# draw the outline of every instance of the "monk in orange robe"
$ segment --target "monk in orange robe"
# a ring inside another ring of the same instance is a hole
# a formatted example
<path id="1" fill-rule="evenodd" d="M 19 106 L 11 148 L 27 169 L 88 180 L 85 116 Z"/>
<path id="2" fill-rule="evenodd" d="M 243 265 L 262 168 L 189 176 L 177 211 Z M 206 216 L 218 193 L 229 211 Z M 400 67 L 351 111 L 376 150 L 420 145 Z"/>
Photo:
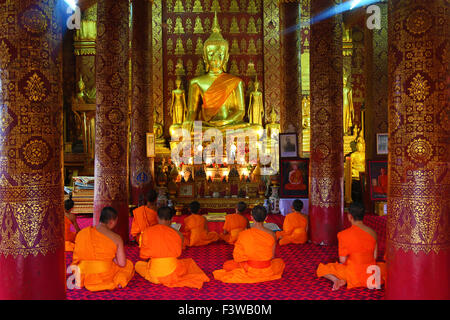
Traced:
<path id="1" fill-rule="evenodd" d="M 373 190 L 375 193 L 382 194 L 387 194 L 388 181 L 388 177 L 386 174 L 386 170 L 385 168 L 381 168 L 380 170 L 380 174 L 378 177 L 378 185 L 376 186 L 374 186 Z"/>
<path id="2" fill-rule="evenodd" d="M 259 205 L 252 209 L 252 216 L 254 220 L 254 226 L 251 228 L 240 233 L 234 247 L 233 256 L 234 259 L 225 262 L 222 269 L 213 272 L 215 279 L 228 283 L 255 283 L 281 279 L 285 264 L 281 258 L 274 258 L 276 242 L 276 236 L 274 232 L 264 227 L 264 221 L 267 216 L 267 210 L 262 206 Z"/>
<path id="3" fill-rule="evenodd" d="M 283 231 L 276 232 L 277 237 L 280 245 L 285 245 L 291 243 L 298 244 L 302 244 L 306 243 L 308 237 L 307 236 L 308 220 L 307 216 L 302 214 L 301 211 L 303 208 L 303 203 L 300 199 L 293 200 L 292 208 L 293 212 L 286 215 L 283 225 Z"/>
<path id="4" fill-rule="evenodd" d="M 133 217 L 131 229 L 130 233 L 133 238 L 138 242 L 139 246 L 141 245 L 141 239 L 142 233 L 146 228 L 157 224 L 157 208 L 156 204 L 157 198 L 157 194 L 154 190 L 150 190 L 146 196 L 147 203 L 139 207 L 133 211 Z"/>
<path id="5" fill-rule="evenodd" d="M 134 267 L 132 262 L 126 258 L 123 240 L 120 236 L 111 230 L 116 226 L 118 219 L 117 211 L 111 207 L 104 207 L 101 212 L 99 223 L 97 226 L 91 226 L 83 229 L 77 234 L 73 256 L 73 265 L 77 266 L 80 273 L 80 287 L 84 287 L 91 291 L 100 291 L 126 287 L 128 283 L 134 275 Z"/>
<path id="6" fill-rule="evenodd" d="M 206 218 L 200 214 L 200 202 L 194 201 L 190 203 L 189 207 L 191 214 L 190 216 L 184 219 L 184 235 L 186 238 L 185 243 L 189 246 L 199 246 L 206 245 L 212 242 L 219 240 L 219 236 L 217 232 L 211 231 L 208 230 Z"/>
<path id="7" fill-rule="evenodd" d="M 288 180 L 290 181 L 284 186 L 286 190 L 306 190 L 306 186 L 304 183 L 303 175 L 301 170 L 299 170 L 298 165 L 295 163 L 292 164 L 293 169 L 289 173 Z"/>
<path id="8" fill-rule="evenodd" d="M 236 208 L 236 212 L 232 214 L 229 214 L 226 216 L 222 234 L 220 234 L 220 238 L 230 244 L 234 244 L 236 241 L 240 232 L 248 228 L 249 228 L 249 222 L 247 218 L 242 214 L 246 211 L 247 206 L 245 202 L 239 202 Z"/>
<path id="9" fill-rule="evenodd" d="M 77 222 L 76 217 L 71 211 L 72 210 L 74 206 L 74 202 L 72 199 L 72 194 L 70 194 L 68 199 L 64 201 L 65 216 L 64 221 L 65 219 L 65 251 L 73 251 L 75 244 L 75 239 L 76 235 L 80 230 L 80 228 Z M 71 231 L 71 226 L 73 225 L 75 229 L 75 232 Z"/>
<path id="10" fill-rule="evenodd" d="M 135 266 L 136 271 L 147 280 L 156 284 L 162 284 L 168 287 L 190 287 L 199 289 L 202 288 L 204 282 L 208 282 L 209 278 L 206 275 L 198 266 L 192 258 L 184 259 L 176 259 L 181 255 L 182 251 L 183 235 L 178 231 L 170 227 L 173 213 L 170 207 L 162 207 L 158 209 L 158 224 L 148 228 L 144 231 L 142 239 L 142 245 L 140 251 L 140 258 L 149 261 L 138 261 Z"/>
<path id="11" fill-rule="evenodd" d="M 348 289 L 356 287 L 368 287 L 368 278 L 373 275 L 372 267 L 379 267 L 379 285 L 383 283 L 385 268 L 383 268 L 382 263 L 376 263 L 377 251 L 377 236 L 375 231 L 367 226 L 363 223 L 364 213 L 364 205 L 355 202 L 350 205 L 348 218 L 352 225 L 350 228 L 338 233 L 338 241 L 339 263 L 319 264 L 317 271 L 317 276 L 326 278 L 333 282 L 332 291 L 337 290 L 346 284 Z"/>

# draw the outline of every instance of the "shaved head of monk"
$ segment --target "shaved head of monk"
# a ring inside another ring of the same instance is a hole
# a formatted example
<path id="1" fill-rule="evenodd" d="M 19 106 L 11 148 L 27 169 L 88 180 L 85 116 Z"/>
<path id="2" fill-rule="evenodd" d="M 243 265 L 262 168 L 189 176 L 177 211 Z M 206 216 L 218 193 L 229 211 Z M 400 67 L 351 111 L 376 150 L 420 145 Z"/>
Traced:
<path id="1" fill-rule="evenodd" d="M 147 203 L 150 204 L 154 204 L 157 200 L 158 195 L 155 190 L 151 190 L 147 193 L 146 197 L 147 199 Z"/>
<path id="2" fill-rule="evenodd" d="M 168 207 L 169 206 L 159 207 L 157 214 L 159 220 L 164 221 L 168 221 L 170 222 L 173 216 L 173 212 L 172 208 Z"/>
<path id="3" fill-rule="evenodd" d="M 302 211 L 303 207 L 303 202 L 301 200 L 297 199 L 293 201 L 292 206 L 292 207 L 295 211 L 300 213 Z"/>
<path id="4" fill-rule="evenodd" d="M 364 205 L 358 202 L 352 202 L 349 207 L 349 215 L 356 221 L 363 221 L 365 213 L 365 210 Z"/>
<path id="5" fill-rule="evenodd" d="M 239 202 L 238 203 L 236 207 L 237 212 L 240 213 L 244 213 L 247 208 L 247 204 L 245 202 L 241 201 Z"/>
<path id="6" fill-rule="evenodd" d="M 267 212 L 266 208 L 260 205 L 256 205 L 252 210 L 252 216 L 255 221 L 256 222 L 260 222 L 260 223 L 264 222 L 267 216 Z"/>
<path id="7" fill-rule="evenodd" d="M 107 226 L 111 229 L 112 228 L 117 224 L 118 216 L 118 214 L 116 210 L 112 207 L 104 207 L 101 212 L 100 218 L 99 221 Z"/>
<path id="8" fill-rule="evenodd" d="M 198 201 L 194 201 L 189 204 L 189 209 L 191 213 L 196 214 L 200 214 L 200 203 Z"/>

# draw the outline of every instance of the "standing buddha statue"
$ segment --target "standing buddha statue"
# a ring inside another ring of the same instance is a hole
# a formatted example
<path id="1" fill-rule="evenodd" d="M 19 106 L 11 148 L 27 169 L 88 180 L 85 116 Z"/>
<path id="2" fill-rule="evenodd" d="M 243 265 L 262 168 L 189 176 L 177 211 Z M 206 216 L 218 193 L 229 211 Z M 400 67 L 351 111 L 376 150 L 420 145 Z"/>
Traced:
<path id="1" fill-rule="evenodd" d="M 343 83 L 343 127 L 344 135 L 352 135 L 351 130 L 354 124 L 354 110 L 352 98 L 352 88 L 348 85 L 347 76 L 344 76 Z"/>
<path id="2" fill-rule="evenodd" d="M 180 88 L 181 84 L 181 80 L 179 79 L 175 79 L 176 89 L 172 90 L 172 96 L 171 105 L 169 109 L 169 115 L 172 116 L 173 122 L 175 124 L 180 124 L 184 122 L 186 111 L 185 92 L 184 90 Z"/>
<path id="3" fill-rule="evenodd" d="M 262 125 L 262 122 L 264 114 L 264 108 L 263 103 L 262 94 L 259 90 L 258 92 L 259 84 L 257 77 L 256 78 L 254 84 L 254 89 L 255 90 L 250 93 L 249 103 L 248 114 L 249 122 L 253 124 L 257 124 Z"/>

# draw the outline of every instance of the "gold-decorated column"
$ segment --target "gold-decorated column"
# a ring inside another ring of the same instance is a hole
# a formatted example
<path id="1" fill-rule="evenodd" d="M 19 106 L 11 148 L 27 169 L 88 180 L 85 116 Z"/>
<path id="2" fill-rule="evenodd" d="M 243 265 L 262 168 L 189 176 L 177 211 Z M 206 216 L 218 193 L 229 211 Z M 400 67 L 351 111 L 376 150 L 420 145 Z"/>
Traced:
<path id="1" fill-rule="evenodd" d="M 65 21 L 60 13 L 63 12 L 56 0 L 43 1 L 33 0 L 9 0 L 0 2 L 0 109 L 0 300 L 7 299 L 25 300 L 30 299 L 65 299 L 64 224 L 62 164 L 62 89 L 61 46 L 62 36 L 61 27 Z"/>
<path id="2" fill-rule="evenodd" d="M 153 117 L 151 101 L 151 88 L 150 84 L 151 70 L 151 39 L 149 36 L 151 33 L 151 4 L 149 0 L 133 0 L 132 43 L 131 61 L 132 67 L 131 130 L 130 163 L 131 203 L 137 205 L 140 194 L 144 194 L 150 189 L 152 180 L 150 169 L 150 163 L 146 153 L 146 134 L 152 127 L 151 121 Z"/>
<path id="3" fill-rule="evenodd" d="M 389 1 L 389 66 L 389 98 L 389 136 L 387 250 L 388 273 L 386 287 L 386 299 L 450 299 L 450 167 L 449 74 L 449 42 L 449 17 L 450 3 L 444 0 L 410 1 Z"/>
<path id="4" fill-rule="evenodd" d="M 335 0 L 313 0 L 311 4 L 311 38 L 310 42 L 311 80 L 311 151 L 310 174 L 310 207 L 309 212 L 312 242 L 318 244 L 337 244 L 337 233 L 343 225 L 343 123 L 342 119 L 343 111 L 343 79 L 342 70 L 343 66 L 342 49 L 342 17 L 339 13 L 321 21 L 317 21 L 318 14 L 335 6 Z"/>
<path id="5" fill-rule="evenodd" d="M 95 157 L 94 223 L 94 226 L 98 223 L 102 208 L 109 205 L 119 212 L 119 221 L 115 230 L 121 235 L 124 241 L 128 240 L 129 213 L 128 208 L 128 161 L 127 157 L 128 141 L 128 95 L 129 73 L 128 63 L 129 41 L 129 0 L 98 0 L 97 31 L 96 82 L 97 93 Z"/>

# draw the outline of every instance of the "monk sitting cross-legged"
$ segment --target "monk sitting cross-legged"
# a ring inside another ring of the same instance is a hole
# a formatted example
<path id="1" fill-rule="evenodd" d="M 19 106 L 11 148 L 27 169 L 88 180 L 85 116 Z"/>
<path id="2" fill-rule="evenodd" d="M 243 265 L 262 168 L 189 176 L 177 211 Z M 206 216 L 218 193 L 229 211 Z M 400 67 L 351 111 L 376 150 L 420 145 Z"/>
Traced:
<path id="1" fill-rule="evenodd" d="M 184 219 L 184 235 L 186 238 L 185 242 L 187 246 L 199 246 L 206 245 L 212 242 L 219 240 L 219 236 L 218 233 L 213 231 L 211 232 L 208 230 L 207 221 L 205 217 L 200 214 L 200 202 L 194 201 L 190 203 L 189 207 L 191 214 L 190 216 Z"/>
<path id="2" fill-rule="evenodd" d="M 141 239 L 142 233 L 147 227 L 152 226 L 157 224 L 157 208 L 156 204 L 157 198 L 157 194 L 155 190 L 150 190 L 146 196 L 147 203 L 139 207 L 133 211 L 133 217 L 131 229 L 130 233 L 133 238 L 135 238 L 140 247 L 141 244 Z"/>
<path id="3" fill-rule="evenodd" d="M 307 239 L 308 218 L 300 212 L 303 208 L 303 201 L 296 199 L 298 200 L 294 200 L 292 206 L 293 212 L 286 215 L 283 225 L 283 230 L 276 233 L 280 245 L 285 245 L 291 243 L 298 244 L 302 244 L 306 243 Z"/>
<path id="4" fill-rule="evenodd" d="M 230 260 L 225 262 L 222 269 L 213 272 L 215 279 L 228 283 L 254 283 L 281 279 L 285 264 L 281 258 L 274 258 L 276 242 L 276 237 L 274 232 L 264 227 L 264 221 L 267 215 L 266 209 L 262 206 L 255 206 L 252 211 L 252 216 L 255 222 L 253 227 L 240 233 L 234 247 L 233 256 L 234 260 Z"/>
<path id="5" fill-rule="evenodd" d="M 247 218 L 243 214 L 247 207 L 246 203 L 241 201 L 237 205 L 235 213 L 229 214 L 226 216 L 222 234 L 220 234 L 220 238 L 230 244 L 234 244 L 236 241 L 240 232 L 248 228 L 249 228 L 249 222 Z"/>
<path id="6" fill-rule="evenodd" d="M 75 244 L 75 239 L 76 235 L 80 230 L 80 228 L 77 222 L 76 217 L 71 211 L 72 210 L 74 206 L 74 202 L 72 199 L 72 194 L 70 194 L 69 199 L 68 199 L 64 201 L 65 217 L 65 251 L 73 251 Z M 73 225 L 75 229 L 75 232 L 71 231 L 71 226 Z"/>
<path id="7" fill-rule="evenodd" d="M 209 279 L 206 275 L 197 265 L 193 259 L 176 259 L 181 255 L 183 238 L 182 234 L 170 227 L 173 214 L 172 208 L 167 207 L 162 207 L 158 209 L 158 224 L 148 228 L 144 231 L 142 239 L 142 245 L 140 251 L 140 258 L 149 261 L 138 261 L 135 266 L 137 272 L 148 281 L 157 284 L 162 284 L 168 287 L 190 287 L 200 289 Z"/>
<path id="8" fill-rule="evenodd" d="M 337 290 L 346 284 L 348 289 L 356 287 L 364 287 L 368 286 L 368 278 L 374 274 L 373 268 L 380 267 L 379 284 L 383 283 L 385 268 L 382 267 L 382 263 L 376 263 L 377 251 L 377 237 L 376 232 L 364 224 L 363 221 L 365 211 L 362 204 L 353 202 L 350 206 L 348 218 L 352 225 L 351 227 L 338 233 L 338 243 L 339 263 L 319 264 L 317 271 L 317 276 L 326 278 L 333 282 L 332 291 Z"/>
<path id="9" fill-rule="evenodd" d="M 83 229 L 77 234 L 73 256 L 73 264 L 78 266 L 81 278 L 81 282 L 80 286 L 92 291 L 112 290 L 118 288 L 125 288 L 134 274 L 134 268 L 132 262 L 126 259 L 123 241 L 121 237 L 111 230 L 116 226 L 118 219 L 117 211 L 111 207 L 106 207 L 102 209 L 98 226 L 91 226 Z"/>

